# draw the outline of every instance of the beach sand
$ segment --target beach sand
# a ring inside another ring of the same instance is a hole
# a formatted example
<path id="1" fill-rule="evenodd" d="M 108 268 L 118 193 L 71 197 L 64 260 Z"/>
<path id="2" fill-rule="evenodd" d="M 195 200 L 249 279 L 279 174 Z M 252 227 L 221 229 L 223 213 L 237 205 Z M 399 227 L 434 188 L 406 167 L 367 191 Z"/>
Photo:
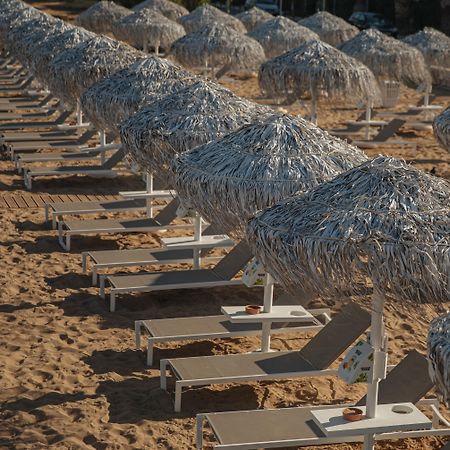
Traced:
<path id="1" fill-rule="evenodd" d="M 258 338 L 194 342 L 156 346 L 154 367 L 145 367 L 145 354 L 134 350 L 134 321 L 140 319 L 218 314 L 222 305 L 237 305 L 262 302 L 261 290 L 238 287 L 161 292 L 120 297 L 116 313 L 109 313 L 106 301 L 99 298 L 97 289 L 91 286 L 90 276 L 81 274 L 81 250 L 152 247 L 159 246 L 157 235 L 120 235 L 74 239 L 71 253 L 63 252 L 57 242 L 56 233 L 45 224 L 42 209 L 4 209 L 0 210 L 0 398 L 0 448 L 11 449 L 194 449 L 195 415 L 201 412 L 283 407 L 347 402 L 359 399 L 365 392 L 365 385 L 348 386 L 337 378 L 309 378 L 278 382 L 249 383 L 185 390 L 182 413 L 174 413 L 172 395 L 159 388 L 159 359 L 164 358 L 245 352 L 258 349 Z M 389 338 L 390 363 L 396 363 L 411 349 L 426 353 L 426 336 L 429 323 L 442 309 L 427 305 L 410 307 L 388 300 L 385 310 L 386 327 Z M 436 143 L 430 131 L 404 130 L 399 137 L 419 143 L 416 154 L 409 149 L 384 146 L 368 155 L 382 153 L 404 158 L 423 170 L 431 171 L 450 180 L 450 155 Z M 33 192 L 58 195 L 83 193 L 94 194 L 115 194 L 120 190 L 142 188 L 142 183 L 132 176 L 106 180 L 82 178 L 36 181 Z M 0 160 L 0 197 L 25 193 L 20 177 L 15 174 L 10 162 Z M 356 117 L 356 111 L 325 104 L 320 105 L 320 126 L 344 126 L 345 120 Z M 377 449 L 439 449 L 444 440 L 437 438 L 377 443 Z M 222 82 L 240 95 L 259 100 L 256 79 L 228 78 Z M 273 338 L 273 348 L 293 351 L 304 345 L 313 334 L 288 334 Z M 418 100 L 419 94 L 404 89 L 398 109 L 403 110 Z M 314 306 L 325 305 L 337 312 L 346 299 L 315 299 Z M 360 449 L 361 445 L 342 444 L 320 447 L 335 450 Z M 434 102 L 449 105 L 450 97 L 442 95 Z M 353 299 L 369 308 L 370 297 Z M 299 113 L 298 106 L 283 107 L 287 112 Z M 173 266 L 160 266 L 156 270 L 183 268 Z M 205 438 L 208 443 L 210 433 L 206 430 Z"/>

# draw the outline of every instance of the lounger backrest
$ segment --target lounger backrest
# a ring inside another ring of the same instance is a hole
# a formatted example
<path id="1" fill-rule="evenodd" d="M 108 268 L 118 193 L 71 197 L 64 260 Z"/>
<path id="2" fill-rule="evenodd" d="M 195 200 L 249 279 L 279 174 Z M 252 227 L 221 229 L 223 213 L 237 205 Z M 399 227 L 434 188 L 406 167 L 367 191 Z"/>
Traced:
<path id="1" fill-rule="evenodd" d="M 162 225 L 167 225 L 177 218 L 177 211 L 179 207 L 180 202 L 178 198 L 176 197 L 163 208 L 155 217 L 155 221 Z"/>
<path id="2" fill-rule="evenodd" d="M 429 376 L 427 359 L 415 350 L 413 350 L 398 364 L 389 372 L 386 378 L 380 383 L 378 400 L 380 404 L 406 402 L 417 403 L 434 386 Z M 365 405 L 366 401 L 366 396 L 358 402 L 358 405 Z"/>
<path id="3" fill-rule="evenodd" d="M 384 142 L 388 140 L 390 138 L 406 123 L 406 121 L 401 119 L 393 119 L 381 130 L 380 131 L 373 139 L 374 142 Z"/>
<path id="4" fill-rule="evenodd" d="M 212 270 L 223 280 L 231 280 L 239 271 L 243 269 L 248 262 L 252 259 L 253 255 L 248 246 L 244 241 L 241 241 L 223 258 L 216 265 Z"/>
<path id="5" fill-rule="evenodd" d="M 124 159 L 125 153 L 123 147 L 120 147 L 115 153 L 102 164 L 101 168 L 106 170 L 114 168 L 116 165 Z"/>
<path id="6" fill-rule="evenodd" d="M 319 370 L 323 370 L 327 368 L 355 341 L 370 327 L 371 317 L 367 311 L 353 303 L 349 303 L 328 323 L 300 350 L 301 356 L 312 364 L 312 366 Z"/>

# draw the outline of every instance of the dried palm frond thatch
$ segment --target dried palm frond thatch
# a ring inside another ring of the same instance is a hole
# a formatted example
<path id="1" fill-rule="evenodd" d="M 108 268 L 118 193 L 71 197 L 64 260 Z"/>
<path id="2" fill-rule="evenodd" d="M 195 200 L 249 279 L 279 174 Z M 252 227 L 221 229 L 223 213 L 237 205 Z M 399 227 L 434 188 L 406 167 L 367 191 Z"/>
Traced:
<path id="1" fill-rule="evenodd" d="M 444 148 L 450 152 L 450 106 L 434 118 L 433 125 L 434 135 L 438 141 Z"/>
<path id="2" fill-rule="evenodd" d="M 252 8 L 236 15 L 235 17 L 239 19 L 244 25 L 249 32 L 263 24 L 265 22 L 273 19 L 273 16 L 269 13 L 261 9 L 256 7 L 252 7 Z"/>
<path id="3" fill-rule="evenodd" d="M 211 26 L 205 26 L 201 30 L 187 34 L 172 45 L 171 55 L 181 64 L 186 67 L 206 67 L 221 68 L 220 72 L 222 75 L 226 72 L 233 71 L 255 71 L 265 60 L 265 55 L 262 46 L 255 40 L 239 33 L 225 25 L 220 24 L 216 24 Z"/>
<path id="4" fill-rule="evenodd" d="M 238 19 L 230 15 L 211 5 L 206 5 L 198 7 L 189 14 L 178 19 L 178 21 L 185 29 L 187 34 L 197 31 L 206 26 L 209 26 L 217 24 L 227 25 L 229 27 L 242 34 L 246 33 L 246 29 L 243 23 Z"/>
<path id="5" fill-rule="evenodd" d="M 184 16 L 189 14 L 189 11 L 184 7 L 174 2 L 167 0 L 147 0 L 140 3 L 133 7 L 133 11 L 139 11 L 145 8 L 149 8 L 155 10 L 169 19 L 175 21 L 180 17 Z"/>
<path id="6" fill-rule="evenodd" d="M 190 74 L 179 67 L 165 60 L 155 57 L 140 60 L 118 71 L 94 84 L 83 93 L 81 100 L 82 109 L 88 118 L 98 129 L 105 130 L 118 134 L 120 123 L 135 113 L 145 105 L 163 96 L 181 89 L 194 82 Z"/>
<path id="7" fill-rule="evenodd" d="M 112 26 L 114 22 L 132 13 L 129 9 L 119 5 L 113 1 L 101 0 L 91 6 L 76 17 L 76 24 L 77 24 L 89 30 L 100 33 L 107 33 L 112 31 Z"/>
<path id="8" fill-rule="evenodd" d="M 450 182 L 420 171 L 394 158 L 380 156 L 344 173 L 300 196 L 292 197 L 261 213 L 251 220 L 247 228 L 248 238 L 256 255 L 279 282 L 292 291 L 300 289 L 322 295 L 351 294 L 356 280 L 370 277 L 379 291 L 403 301 L 420 302 L 446 302 L 450 297 Z"/>
<path id="9" fill-rule="evenodd" d="M 445 81 L 450 84 L 450 74 L 445 77 L 445 73 L 450 71 L 450 37 L 439 31 L 429 27 L 425 27 L 423 30 L 418 32 L 403 39 L 403 42 L 416 48 L 421 51 L 427 64 L 428 64 L 433 80 L 433 84 L 445 84 Z"/>
<path id="10" fill-rule="evenodd" d="M 125 44 L 103 36 L 84 41 L 74 47 L 60 53 L 53 60 L 50 65 L 48 85 L 53 94 L 57 96 L 73 107 L 75 103 L 85 90 L 97 81 L 135 62 L 146 55 Z"/>
<path id="11" fill-rule="evenodd" d="M 268 108 L 256 104 L 235 95 L 227 89 L 217 84 L 207 81 L 199 80 L 198 82 L 176 93 L 165 97 L 145 107 L 121 125 L 121 138 L 125 148 L 133 160 L 150 172 L 158 171 L 158 177 L 165 173 L 168 180 L 172 182 L 172 175 L 169 170 L 171 162 L 176 155 L 184 152 L 194 147 L 208 142 L 243 126 L 254 122 L 269 112 Z"/>
<path id="12" fill-rule="evenodd" d="M 409 87 L 416 88 L 421 85 L 431 85 L 431 76 L 426 66 L 424 58 L 420 51 L 413 47 L 387 35 L 375 29 L 363 30 L 355 37 L 341 45 L 339 49 L 348 55 L 358 59 L 371 69 L 378 79 L 393 80 L 398 81 Z"/>
<path id="13" fill-rule="evenodd" d="M 431 323 L 428 335 L 427 345 L 428 349 L 429 371 L 432 379 L 436 385 L 438 392 L 442 397 L 447 406 L 450 407 L 450 313 L 447 313 L 435 319 Z"/>
<path id="14" fill-rule="evenodd" d="M 267 21 L 247 34 L 259 42 L 264 49 L 267 58 L 272 58 L 279 55 L 308 41 L 313 40 L 319 40 L 319 36 L 309 29 L 298 24 L 292 20 L 283 16 L 280 16 Z"/>
<path id="15" fill-rule="evenodd" d="M 33 7 L 29 6 L 24 3 L 20 2 L 10 2 L 7 8 L 5 8 L 0 16 L 0 41 L 3 46 L 5 43 L 5 39 L 9 31 L 13 29 L 21 24 L 31 20 L 35 19 L 44 15 L 44 14 Z"/>
<path id="16" fill-rule="evenodd" d="M 93 32 L 89 32 L 83 28 L 69 25 L 66 25 L 56 32 L 53 27 L 48 36 L 35 44 L 31 49 L 32 53 L 32 59 L 31 63 L 33 72 L 36 77 L 43 85 L 47 85 L 50 64 L 55 57 L 61 52 L 78 45 L 82 42 L 92 39 L 96 36 Z"/>
<path id="17" fill-rule="evenodd" d="M 350 24 L 343 19 L 325 11 L 320 11 L 315 14 L 299 21 L 299 24 L 310 29 L 319 35 L 321 40 L 333 46 L 337 46 L 358 34 L 359 30 L 354 26 Z"/>
<path id="18" fill-rule="evenodd" d="M 309 93 L 315 102 L 321 91 L 326 92 L 329 98 L 341 97 L 349 100 L 364 101 L 371 98 L 376 105 L 380 100 L 381 94 L 376 80 L 371 70 L 359 61 L 344 54 L 335 48 L 321 41 L 310 41 L 302 45 L 268 61 L 261 65 L 258 76 L 260 87 L 263 93 L 271 97 L 292 96 L 299 98 Z"/>
<path id="19" fill-rule="evenodd" d="M 245 235 L 245 229 L 248 219 L 258 211 L 273 205 L 283 199 L 296 193 L 304 192 L 367 160 L 363 152 L 347 143 L 330 135 L 311 123 L 300 118 L 289 116 L 272 115 L 262 122 L 249 125 L 202 146 L 197 147 L 180 155 L 174 163 L 174 170 L 176 174 L 176 187 L 181 200 L 209 220 L 223 225 L 226 230 L 232 230 L 232 235 L 242 239 Z"/>
<path id="20" fill-rule="evenodd" d="M 144 8 L 114 23 L 112 29 L 115 37 L 139 48 L 143 48 L 145 52 L 149 48 L 153 47 L 158 54 L 160 47 L 166 51 L 170 50 L 172 43 L 186 34 L 183 26 L 174 21 L 167 18 L 155 10 Z"/>

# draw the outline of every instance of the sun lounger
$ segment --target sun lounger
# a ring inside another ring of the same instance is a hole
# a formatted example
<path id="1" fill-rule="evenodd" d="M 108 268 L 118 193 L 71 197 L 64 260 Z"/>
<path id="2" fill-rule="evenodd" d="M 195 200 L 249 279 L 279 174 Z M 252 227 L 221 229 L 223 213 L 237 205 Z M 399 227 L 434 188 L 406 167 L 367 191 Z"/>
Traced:
<path id="1" fill-rule="evenodd" d="M 28 76 L 28 77 L 17 80 L 17 83 L 5 84 L 2 86 L 0 86 L 0 93 L 15 93 L 19 92 L 24 91 L 32 86 L 34 79 L 32 76 Z"/>
<path id="2" fill-rule="evenodd" d="M 46 168 L 32 169 L 28 168 L 24 169 L 24 183 L 27 189 L 32 189 L 32 179 L 38 177 L 61 176 L 81 175 L 90 176 L 102 176 L 107 177 L 116 175 L 120 173 L 132 173 L 131 169 L 117 167 L 123 160 L 125 155 L 123 150 L 121 147 L 101 165 L 79 166 L 67 166 Z"/>
<path id="3" fill-rule="evenodd" d="M 123 269 L 129 267 L 141 267 L 153 265 L 170 264 L 193 263 L 194 255 L 194 250 L 199 249 L 199 241 L 195 241 L 193 237 L 187 237 L 186 240 L 189 244 L 178 249 L 176 244 L 172 249 L 168 246 L 164 248 L 148 249 L 130 249 L 120 250 L 90 251 L 82 253 L 82 261 L 83 273 L 87 272 L 88 259 L 91 263 L 92 267 L 92 281 L 95 286 L 97 283 L 99 270 L 104 269 Z M 224 248 L 231 247 L 235 244 L 227 235 L 219 235 L 207 236 L 205 231 L 202 236 L 200 245 L 202 250 L 210 250 L 214 248 Z M 222 257 L 205 257 L 206 251 L 202 256 L 202 261 L 211 262 L 215 262 Z"/>
<path id="4" fill-rule="evenodd" d="M 158 343 L 205 340 L 230 338 L 260 335 L 262 328 L 261 323 L 232 323 L 223 315 L 212 316 L 165 318 L 161 319 L 141 320 L 135 321 L 135 328 L 136 350 L 140 350 L 142 334 L 146 334 L 147 344 L 147 365 L 151 366 L 153 363 L 154 345 Z M 330 309 L 311 309 L 307 310 L 315 317 L 311 322 L 295 323 L 272 323 L 271 334 L 277 334 L 289 332 L 297 332 L 318 331 L 330 321 Z M 283 303 L 283 298 L 279 298 L 277 304 Z"/>
<path id="5" fill-rule="evenodd" d="M 400 145 L 411 146 L 414 148 L 414 152 L 417 148 L 417 143 L 404 140 L 399 140 L 391 139 L 394 135 L 401 127 L 405 125 L 406 121 L 401 119 L 394 119 L 389 122 L 389 124 L 382 129 L 370 140 L 350 140 L 351 143 L 361 148 L 377 148 L 383 145 Z"/>
<path id="6" fill-rule="evenodd" d="M 153 218 L 127 219 L 110 219 L 88 220 L 77 220 L 58 222 L 58 239 L 60 244 L 66 251 L 70 250 L 71 237 L 75 235 L 95 235 L 117 233 L 147 233 L 170 229 L 185 229 L 192 228 L 192 224 L 171 224 L 177 216 L 176 212 L 179 204 L 178 200 L 176 198 L 170 203 Z"/>
<path id="7" fill-rule="evenodd" d="M 197 269 L 166 272 L 142 273 L 122 275 L 100 276 L 100 296 L 105 299 L 105 286 L 106 281 L 110 287 L 110 312 L 115 311 L 116 305 L 116 299 L 119 294 L 142 292 L 150 292 L 163 290 L 204 288 L 235 285 L 241 285 L 243 280 L 234 278 L 245 266 L 250 260 L 253 257 L 246 243 L 240 242 L 224 257 L 211 269 Z"/>
<path id="8" fill-rule="evenodd" d="M 328 406 L 296 407 L 289 408 L 197 414 L 197 428 L 196 450 L 203 450 L 203 423 L 207 422 L 217 442 L 213 448 L 223 450 L 254 450 L 264 448 L 298 447 L 357 442 L 363 442 L 363 436 L 327 437 L 318 427 L 313 420 L 311 412 L 318 409 L 335 408 L 337 405 Z M 439 403 L 434 399 L 422 400 L 423 396 L 431 389 L 432 383 L 428 374 L 428 365 L 426 359 L 416 351 L 412 351 L 396 366 L 389 372 L 385 380 L 380 383 L 379 394 L 379 404 L 404 403 L 410 403 L 431 408 L 433 428 L 429 430 L 394 432 L 375 435 L 376 440 L 401 439 L 410 437 L 435 436 L 445 436 L 450 434 L 450 425 L 439 412 Z M 365 397 L 355 404 L 360 407 L 365 405 Z M 349 407 L 354 405 L 339 405 L 343 407 Z M 440 428 L 441 423 L 445 428 Z"/>
<path id="9" fill-rule="evenodd" d="M 12 112 L 23 109 L 26 110 L 37 110 L 49 107 L 56 107 L 58 103 L 54 105 L 50 103 L 57 100 L 49 93 L 43 97 L 37 97 L 33 98 L 29 97 L 24 97 L 19 101 L 10 101 L 0 101 L 0 113 Z"/>
<path id="10" fill-rule="evenodd" d="M 53 131 L 31 132 L 24 131 L 16 132 L 5 132 L 0 135 L 0 144 L 1 142 L 6 150 L 6 144 L 18 142 L 25 142 L 46 140 L 51 141 L 59 141 L 63 139 L 73 138 L 74 139 L 79 138 L 80 135 L 78 130 L 74 129 L 75 130 L 57 130 Z"/>
<path id="11" fill-rule="evenodd" d="M 331 364 L 370 326 L 370 314 L 355 304 L 350 303 L 313 337 L 309 343 L 299 351 L 275 352 L 258 352 L 243 354 L 223 355 L 173 359 L 164 359 L 160 361 L 161 377 L 161 389 L 167 389 L 167 369 L 171 372 L 175 379 L 175 411 L 179 412 L 181 407 L 182 388 L 192 386 L 204 386 L 217 384 L 240 383 L 250 381 L 263 381 L 279 379 L 287 379 L 311 376 L 328 376 L 337 374 L 337 370 L 329 368 Z"/>
<path id="12" fill-rule="evenodd" d="M 47 121 L 34 121 L 12 122 L 8 122 L 0 123 L 0 131 L 9 130 L 23 130 L 32 129 L 39 130 L 54 129 L 58 130 L 63 129 L 68 129 L 69 125 L 65 124 L 66 120 L 70 118 L 73 112 L 70 111 L 62 111 L 59 116 L 51 120 Z M 84 127 L 86 127 L 90 124 L 83 124 Z"/>

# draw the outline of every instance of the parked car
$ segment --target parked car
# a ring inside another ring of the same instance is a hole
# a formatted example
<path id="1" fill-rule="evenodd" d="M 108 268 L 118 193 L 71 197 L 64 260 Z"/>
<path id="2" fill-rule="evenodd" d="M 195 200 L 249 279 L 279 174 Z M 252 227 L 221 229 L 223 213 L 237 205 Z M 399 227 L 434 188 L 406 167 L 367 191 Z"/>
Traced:
<path id="1" fill-rule="evenodd" d="M 384 18 L 381 14 L 377 13 L 369 12 L 355 12 L 349 17 L 349 22 L 357 27 L 361 30 L 371 28 L 375 28 L 384 33 L 392 36 L 397 37 L 398 33 L 398 29 L 388 20 Z"/>
<path id="2" fill-rule="evenodd" d="M 256 6 L 256 7 L 269 13 L 273 15 L 279 15 L 280 13 L 278 2 L 277 0 L 246 0 L 245 7 L 247 9 L 249 9 Z"/>

